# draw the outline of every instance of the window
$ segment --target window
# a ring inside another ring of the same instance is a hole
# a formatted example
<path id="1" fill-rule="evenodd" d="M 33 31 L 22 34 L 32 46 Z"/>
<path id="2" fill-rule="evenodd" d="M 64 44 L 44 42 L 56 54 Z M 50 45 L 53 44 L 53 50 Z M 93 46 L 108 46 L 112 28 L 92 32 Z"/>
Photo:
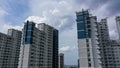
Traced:
<path id="1" fill-rule="evenodd" d="M 78 39 L 86 38 L 85 37 L 85 32 L 83 31 L 79 31 L 78 34 Z"/>
<path id="2" fill-rule="evenodd" d="M 25 44 L 30 44 L 31 42 L 31 38 L 26 38 Z"/>
<path id="3" fill-rule="evenodd" d="M 88 58 L 88 62 L 92 61 L 90 60 L 92 59 Z"/>
<path id="4" fill-rule="evenodd" d="M 88 63 L 88 66 L 91 67 L 91 63 Z"/>
<path id="5" fill-rule="evenodd" d="M 28 25 L 28 30 L 31 30 L 32 28 L 32 24 Z"/>
<path id="6" fill-rule="evenodd" d="M 91 27 L 91 25 L 87 25 L 87 28 L 90 29 Z"/>
<path id="7" fill-rule="evenodd" d="M 31 36 L 32 31 L 31 33 L 31 31 L 27 31 L 27 36 Z"/>
<path id="8" fill-rule="evenodd" d="M 78 23 L 84 23 L 84 21 L 78 21 Z"/>
<path id="9" fill-rule="evenodd" d="M 84 30 L 85 26 L 84 23 L 77 23 L 77 30 Z"/>
<path id="10" fill-rule="evenodd" d="M 77 20 L 83 20 L 84 19 L 83 15 L 79 15 L 78 17 L 77 15 Z"/>

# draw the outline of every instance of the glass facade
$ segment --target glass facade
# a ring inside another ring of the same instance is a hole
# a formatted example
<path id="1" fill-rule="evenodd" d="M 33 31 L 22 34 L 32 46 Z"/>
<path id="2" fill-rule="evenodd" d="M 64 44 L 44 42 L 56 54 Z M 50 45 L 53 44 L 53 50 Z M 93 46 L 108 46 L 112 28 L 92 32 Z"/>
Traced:
<path id="1" fill-rule="evenodd" d="M 91 38 L 91 32 L 90 28 L 91 30 L 91 25 L 90 21 L 89 12 L 87 11 L 83 11 L 85 12 L 81 12 L 80 14 L 77 14 L 77 21 L 76 19 L 77 23 L 77 27 L 78 35 L 78 39 L 89 38 Z"/>
<path id="2" fill-rule="evenodd" d="M 84 30 L 85 26 L 84 23 L 77 23 L 77 30 Z"/>
<path id="3" fill-rule="evenodd" d="M 80 15 L 78 17 L 77 15 L 77 20 L 80 21 L 84 19 L 84 16 Z"/>
<path id="4" fill-rule="evenodd" d="M 24 33 L 23 40 L 23 44 L 32 44 L 32 37 L 33 29 L 35 26 L 35 24 L 31 22 L 26 22 L 28 23 L 25 23 L 24 27 L 24 31 L 23 29 Z"/>
<path id="5" fill-rule="evenodd" d="M 83 31 L 78 31 L 78 38 L 80 39 L 85 38 L 85 32 Z"/>

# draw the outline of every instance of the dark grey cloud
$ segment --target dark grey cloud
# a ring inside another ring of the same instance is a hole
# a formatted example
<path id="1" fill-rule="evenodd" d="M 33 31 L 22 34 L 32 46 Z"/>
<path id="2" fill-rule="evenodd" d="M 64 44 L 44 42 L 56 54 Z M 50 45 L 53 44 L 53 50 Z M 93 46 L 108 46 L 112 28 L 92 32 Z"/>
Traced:
<path id="1" fill-rule="evenodd" d="M 103 5 L 108 3 L 109 0 L 90 0 L 92 1 L 88 1 L 90 2 L 89 5 L 91 9 L 99 8 L 99 7 L 103 6 Z"/>
<path id="2" fill-rule="evenodd" d="M 108 10 L 105 12 L 108 12 L 108 16 L 112 16 L 118 14 L 120 11 L 120 6 L 119 8 L 120 3 L 120 0 L 75 0 L 76 4 L 80 5 L 84 5 L 88 7 L 88 9 L 96 10 L 97 9 L 104 6 L 105 5 L 106 5 L 105 9 Z"/>
<path id="3" fill-rule="evenodd" d="M 112 0 L 110 1 L 109 2 L 107 7 L 108 13 L 109 11 L 109 16 L 113 16 L 119 14 L 120 12 L 120 5 L 119 7 L 120 3 L 120 0 Z"/>
<path id="4" fill-rule="evenodd" d="M 86 5 L 90 8 L 88 9 L 93 9 L 98 8 L 103 5 L 107 3 L 109 0 L 75 0 L 78 5 Z"/>

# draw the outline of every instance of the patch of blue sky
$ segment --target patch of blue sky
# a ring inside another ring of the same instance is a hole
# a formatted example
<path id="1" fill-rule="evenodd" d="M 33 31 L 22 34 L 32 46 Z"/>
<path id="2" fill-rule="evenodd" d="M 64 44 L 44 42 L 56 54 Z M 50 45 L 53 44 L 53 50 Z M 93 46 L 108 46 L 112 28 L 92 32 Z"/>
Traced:
<path id="1" fill-rule="evenodd" d="M 29 5 L 28 7 L 29 1 L 27 0 L 4 0 L 2 1 L 0 0 L 1 4 L 0 2 L 0 7 L 6 11 L 8 13 L 5 17 L 5 21 L 8 22 L 13 25 L 22 25 L 22 24 L 27 17 L 28 17 L 29 13 L 28 14 L 29 10 Z"/>

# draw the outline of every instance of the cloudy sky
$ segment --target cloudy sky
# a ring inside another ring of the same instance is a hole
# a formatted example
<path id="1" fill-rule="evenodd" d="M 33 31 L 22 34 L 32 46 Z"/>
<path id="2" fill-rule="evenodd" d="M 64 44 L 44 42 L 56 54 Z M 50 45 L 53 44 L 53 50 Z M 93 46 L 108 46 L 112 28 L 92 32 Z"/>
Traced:
<path id="1" fill-rule="evenodd" d="M 77 64 L 78 55 L 77 54 L 77 38 L 76 25 L 75 18 L 76 20 L 75 13 L 77 11 L 81 11 L 83 7 L 83 9 L 89 9 L 90 13 L 98 17 L 98 21 L 100 21 L 100 19 L 108 17 L 108 22 L 110 33 L 111 39 L 118 39 L 118 36 L 115 21 L 115 16 L 116 16 L 120 15 L 120 9 L 119 4 L 120 6 L 120 0 L 0 0 L 0 32 L 5 33 L 7 32 L 7 29 L 12 28 L 18 29 L 21 30 L 24 24 L 24 21 L 27 19 L 35 21 L 36 23 L 40 23 L 43 22 L 55 27 L 55 28 L 59 29 L 59 44 L 60 52 L 64 52 L 65 54 L 65 64 Z"/>

